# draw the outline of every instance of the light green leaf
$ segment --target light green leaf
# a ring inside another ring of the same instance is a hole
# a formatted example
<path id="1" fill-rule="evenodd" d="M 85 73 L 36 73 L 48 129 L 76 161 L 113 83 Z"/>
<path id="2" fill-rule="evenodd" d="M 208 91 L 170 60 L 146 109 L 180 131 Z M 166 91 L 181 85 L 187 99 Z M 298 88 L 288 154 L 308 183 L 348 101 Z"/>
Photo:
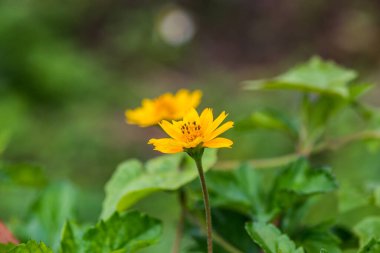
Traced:
<path id="1" fill-rule="evenodd" d="M 358 252 L 359 253 L 379 253 L 380 251 L 380 240 L 375 240 L 377 239 L 372 238 L 367 244 L 362 247 L 361 248 Z"/>
<path id="2" fill-rule="evenodd" d="M 0 253 L 7 253 L 11 250 L 17 246 L 11 243 L 7 243 L 9 244 L 0 244 Z"/>
<path id="3" fill-rule="evenodd" d="M 281 231 L 272 224 L 268 224 L 261 222 L 257 222 L 253 223 L 246 223 L 246 230 L 253 240 L 267 253 L 303 253 L 304 249 L 301 247 L 297 248 L 294 242 L 286 235 L 281 233 Z"/>
<path id="4" fill-rule="evenodd" d="M 60 183 L 56 183 L 47 187 L 33 204 L 29 213 L 29 218 L 26 224 L 22 224 L 17 228 L 24 237 L 43 241 L 54 249 L 58 249 L 62 229 L 67 219 L 74 218 L 76 209 L 76 202 L 77 190 L 69 183 L 64 182 Z"/>
<path id="5" fill-rule="evenodd" d="M 154 192 L 166 190 L 174 191 L 198 177 L 198 173 L 194 162 L 185 152 L 171 155 L 164 155 L 149 161 L 144 166 L 140 161 L 133 159 L 120 164 L 105 188 L 106 197 L 103 203 L 103 208 L 101 217 L 106 218 L 110 216 L 115 211 L 122 211 L 127 209 L 141 199 Z M 216 149 L 206 149 L 203 156 L 203 161 L 205 172 L 216 162 Z"/>
<path id="6" fill-rule="evenodd" d="M 358 98 L 362 96 L 369 91 L 375 86 L 372 84 L 362 83 L 364 84 L 359 84 L 353 85 L 349 87 L 350 97 L 352 101 L 354 101 L 358 99 Z"/>
<path id="7" fill-rule="evenodd" d="M 353 230 L 354 230 L 355 234 L 359 237 L 361 247 L 365 247 L 372 239 L 379 240 L 380 240 L 380 217 L 374 217 L 376 216 L 372 217 L 368 217 L 363 220 L 356 225 Z"/>
<path id="8" fill-rule="evenodd" d="M 246 89 L 254 90 L 263 89 L 288 89 L 334 95 L 346 98 L 349 98 L 350 94 L 348 87 L 347 88 L 348 83 L 355 79 L 357 75 L 355 71 L 344 68 L 330 61 L 325 61 L 318 57 L 313 57 L 308 62 L 299 65 L 291 69 L 287 72 L 279 76 L 272 79 L 253 81 L 245 81 Z"/>
<path id="9" fill-rule="evenodd" d="M 128 213 L 120 214 L 116 212 L 109 219 L 104 221 L 102 220 L 95 226 L 86 230 L 83 233 L 76 229 L 68 222 L 65 227 L 61 244 L 61 253 L 107 253 L 111 252 L 124 253 L 132 253 L 138 250 L 151 245 L 157 243 L 162 233 L 162 225 L 160 221 L 139 212 L 134 211 Z"/>
<path id="10" fill-rule="evenodd" d="M 280 131 L 285 133 L 293 137 L 297 136 L 298 128 L 296 124 L 284 114 L 280 112 L 272 110 L 260 110 L 253 113 L 247 118 L 237 122 L 236 126 L 237 130 L 250 130 L 260 128 Z"/>
<path id="11" fill-rule="evenodd" d="M 38 243 L 34 241 L 29 241 L 25 244 L 20 244 L 16 246 L 7 253 L 32 253 L 30 252 L 37 253 L 52 253 L 54 252 L 50 249 L 43 243 L 42 242 Z"/>

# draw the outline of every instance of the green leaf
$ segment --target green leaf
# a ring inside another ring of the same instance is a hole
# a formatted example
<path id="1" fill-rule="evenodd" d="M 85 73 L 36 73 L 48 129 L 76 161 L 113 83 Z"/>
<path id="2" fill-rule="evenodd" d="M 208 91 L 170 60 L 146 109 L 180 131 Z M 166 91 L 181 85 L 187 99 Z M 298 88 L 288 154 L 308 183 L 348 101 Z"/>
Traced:
<path id="1" fill-rule="evenodd" d="M 341 184 L 338 191 L 338 204 L 339 212 L 344 213 L 342 212 L 347 212 L 354 209 L 370 205 L 371 201 L 371 192 L 366 189 L 360 188 L 362 187 L 357 187 L 351 183 L 344 183 L 346 184 Z"/>
<path id="2" fill-rule="evenodd" d="M 358 251 L 358 253 L 379 253 L 380 251 L 380 240 L 377 240 L 373 238 L 371 240 Z"/>
<path id="3" fill-rule="evenodd" d="M 32 253 L 30 252 L 37 253 L 52 253 L 54 252 L 50 249 L 43 243 L 42 242 L 38 243 L 34 241 L 29 241 L 25 244 L 19 244 L 9 251 L 6 252 L 11 253 Z"/>
<path id="4" fill-rule="evenodd" d="M 7 243 L 9 244 L 0 244 L 0 253 L 7 253 L 11 250 L 17 246 L 11 243 Z"/>
<path id="5" fill-rule="evenodd" d="M 313 57 L 308 62 L 299 65 L 291 69 L 287 72 L 277 77 L 270 79 L 255 81 L 245 81 L 246 89 L 254 90 L 263 89 L 289 89 L 301 91 L 312 92 L 323 94 L 328 94 L 342 97 L 349 98 L 350 92 L 347 86 L 349 82 L 355 79 L 357 75 L 355 71 L 344 68 L 330 61 L 325 61 L 318 57 Z"/>
<path id="6" fill-rule="evenodd" d="M 361 247 L 365 247 L 372 239 L 380 240 L 380 217 L 367 217 L 356 225 L 353 230 L 354 230 L 355 234 L 359 237 L 360 245 Z"/>
<path id="7" fill-rule="evenodd" d="M 306 159 L 302 158 L 290 165 L 277 176 L 274 186 L 279 198 L 277 201 L 282 205 L 288 203 L 293 203 L 295 199 L 302 197 L 323 193 L 331 192 L 337 188 L 337 183 L 333 175 L 326 169 L 319 169 L 311 168 Z"/>
<path id="8" fill-rule="evenodd" d="M 286 133 L 292 137 L 296 137 L 298 132 L 298 128 L 296 124 L 284 114 L 280 112 L 272 110 L 260 110 L 253 113 L 247 118 L 237 122 L 236 127 L 237 130 L 250 130 L 260 128 L 272 130 L 275 130 Z"/>
<path id="9" fill-rule="evenodd" d="M 106 197 L 103 203 L 103 208 L 101 217 L 106 218 L 110 216 L 115 211 L 122 211 L 127 209 L 141 199 L 155 192 L 159 191 L 168 190 L 172 191 L 177 189 L 197 178 L 198 174 L 194 161 L 185 153 L 181 153 L 170 155 L 164 155 L 149 161 L 144 165 L 136 159 L 129 160 L 119 165 L 112 177 L 105 187 Z M 203 156 L 203 165 L 206 172 L 216 161 L 216 149 L 206 149 Z"/>
<path id="10" fill-rule="evenodd" d="M 222 207 L 237 210 L 248 215 L 255 213 L 259 219 L 267 220 L 270 219 L 266 214 L 266 202 L 264 194 L 261 188 L 263 178 L 260 173 L 248 164 L 242 164 L 238 169 L 231 171 L 210 171 L 207 175 L 207 180 L 208 188 L 211 199 L 211 203 L 213 207 Z"/>
<path id="11" fill-rule="evenodd" d="M 315 97 L 311 95 L 305 95 L 302 106 L 302 124 L 306 127 L 306 131 L 308 135 L 306 138 L 308 143 L 314 144 L 322 138 L 326 130 L 326 128 L 330 120 L 334 119 L 334 116 L 344 108 L 348 104 L 345 100 L 335 97 L 330 96 L 322 95 Z"/>
<path id="12" fill-rule="evenodd" d="M 355 101 L 369 91 L 375 86 L 372 84 L 362 83 L 364 84 L 358 84 L 350 86 L 349 89 L 350 97 L 352 101 Z"/>
<path id="13" fill-rule="evenodd" d="M 303 253 L 304 249 L 301 247 L 297 248 L 294 242 L 286 235 L 281 233 L 281 231 L 272 224 L 267 224 L 262 222 L 246 223 L 246 230 L 252 239 L 267 253 Z"/>
<path id="14" fill-rule="evenodd" d="M 58 249 L 62 229 L 67 219 L 74 218 L 76 209 L 76 200 L 77 190 L 69 183 L 63 182 L 61 183 L 56 183 L 47 187 L 35 201 L 30 210 L 28 220 L 26 224 L 20 224 L 18 229 L 24 238 L 32 238 L 35 240 L 42 240 L 54 249 Z"/>
<path id="15" fill-rule="evenodd" d="M 340 239 L 336 236 L 329 230 L 330 228 L 323 225 L 318 226 L 309 228 L 304 230 L 300 235 L 301 239 L 300 238 L 300 242 L 307 253 L 308 252 L 323 252 L 334 253 L 341 253 L 342 251 L 340 248 Z"/>
<path id="16" fill-rule="evenodd" d="M 151 245 L 157 243 L 162 233 L 162 225 L 160 221 L 139 212 L 135 211 L 122 214 L 114 213 L 109 219 L 104 221 L 102 220 L 93 227 L 86 230 L 83 233 L 76 229 L 69 223 L 66 224 L 63 234 L 61 245 L 61 253 L 90 253 L 94 252 L 99 253 L 107 253 L 111 252 L 124 253 L 132 253 L 138 250 Z"/>

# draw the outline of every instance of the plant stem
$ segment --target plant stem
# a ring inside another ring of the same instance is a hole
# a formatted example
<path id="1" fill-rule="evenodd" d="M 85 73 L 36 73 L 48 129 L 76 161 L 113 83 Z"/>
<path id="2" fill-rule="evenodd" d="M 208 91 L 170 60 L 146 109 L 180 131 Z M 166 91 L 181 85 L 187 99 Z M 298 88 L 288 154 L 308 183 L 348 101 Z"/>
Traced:
<path id="1" fill-rule="evenodd" d="M 184 190 L 180 189 L 178 196 L 180 205 L 180 214 L 179 219 L 177 224 L 175 241 L 174 242 L 172 249 L 172 253 L 179 253 L 180 251 L 181 242 L 183 235 L 185 219 L 186 211 L 186 196 Z"/>
<path id="2" fill-rule="evenodd" d="M 302 156 L 302 155 L 294 153 L 293 154 L 289 154 L 273 158 L 255 159 L 247 161 L 256 169 L 264 169 L 276 167 L 280 167 L 288 164 L 296 160 L 300 157 Z M 231 161 L 222 161 L 218 163 L 215 167 L 217 169 L 226 170 L 235 169 L 241 162 L 233 160 L 229 160 Z"/>
<path id="3" fill-rule="evenodd" d="M 214 241 L 220 245 L 226 251 L 230 253 L 243 253 L 243 252 L 236 248 L 227 241 L 216 232 L 213 232 L 213 237 Z M 196 216 L 189 212 L 186 212 L 187 217 L 189 220 L 191 222 L 198 226 L 205 234 L 207 233 L 207 229 L 204 221 L 200 218 Z"/>
<path id="4" fill-rule="evenodd" d="M 212 226 L 211 211 L 209 201 L 209 197 L 205 178 L 201 159 L 201 155 L 200 157 L 194 157 L 198 171 L 201 185 L 202 189 L 203 197 L 204 202 L 206 219 L 207 233 L 207 243 L 208 253 L 212 253 L 213 251 L 212 236 Z"/>

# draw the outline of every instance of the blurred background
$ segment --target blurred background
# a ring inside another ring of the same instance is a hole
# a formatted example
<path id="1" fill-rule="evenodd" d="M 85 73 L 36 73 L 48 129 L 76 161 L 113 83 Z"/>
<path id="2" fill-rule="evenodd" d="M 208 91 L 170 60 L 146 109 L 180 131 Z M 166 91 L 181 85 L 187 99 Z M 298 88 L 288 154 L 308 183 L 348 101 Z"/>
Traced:
<path id="1" fill-rule="evenodd" d="M 315 54 L 359 71 L 361 81 L 380 83 L 380 1 L 329 1 L 325 0 L 305 1 L 248 0 L 118 1 L 93 0 L 41 1 L 24 0 L 20 1 L 2 0 L 0 6 L 0 140 L 8 143 L 2 154 L 2 159 L 14 163 L 26 163 L 43 167 L 43 173 L 49 181 L 69 180 L 83 192 L 82 213 L 83 220 L 96 220 L 100 211 L 104 185 L 118 164 L 126 159 L 134 157 L 144 160 L 157 155 L 146 142 L 159 131 L 154 128 L 141 128 L 125 124 L 124 109 L 138 107 L 141 99 L 154 97 L 166 92 L 174 92 L 181 88 L 201 89 L 204 93 L 200 108 L 213 107 L 216 113 L 226 109 L 232 120 L 238 120 L 258 108 L 270 107 L 279 108 L 291 114 L 298 106 L 298 97 L 290 92 L 260 92 L 242 91 L 241 81 L 275 76 L 297 63 L 305 61 Z M 219 152 L 221 159 L 239 159 L 271 157 L 289 153 L 294 148 L 287 139 L 275 133 L 258 131 L 244 134 L 230 133 L 236 144 L 233 149 Z M 379 152 L 372 152 L 359 143 L 320 159 L 329 161 L 339 177 L 357 177 L 360 163 L 360 177 L 377 177 L 380 161 Z M 0 220 L 23 214 L 38 191 L 9 189 L 3 185 L 0 200 Z M 141 207 L 155 214 L 155 208 L 165 207 L 176 198 L 163 192 L 154 208 L 142 202 Z M 380 89 L 376 87 L 363 98 L 370 104 L 380 106 Z M 356 127 L 354 118 L 348 114 L 341 117 L 351 119 L 351 124 L 343 126 L 341 131 L 348 132 Z M 170 217 L 177 212 L 175 206 L 165 214 Z"/>

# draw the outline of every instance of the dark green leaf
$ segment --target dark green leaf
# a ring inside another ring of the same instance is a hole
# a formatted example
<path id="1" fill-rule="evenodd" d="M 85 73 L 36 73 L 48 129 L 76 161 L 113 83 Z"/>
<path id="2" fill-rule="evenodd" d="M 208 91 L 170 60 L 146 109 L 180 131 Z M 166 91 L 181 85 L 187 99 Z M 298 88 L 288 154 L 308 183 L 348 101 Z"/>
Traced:
<path id="1" fill-rule="evenodd" d="M 108 217 L 115 211 L 121 211 L 125 210 L 141 199 L 154 192 L 166 190 L 176 190 L 198 177 L 198 173 L 194 161 L 185 153 L 171 155 L 164 155 L 148 161 L 144 167 L 142 163 L 137 160 L 129 160 L 123 163 L 119 166 L 106 186 L 106 197 L 103 203 L 102 218 Z M 206 172 L 216 161 L 216 149 L 206 149 L 203 158 L 204 168 Z"/>
<path id="2" fill-rule="evenodd" d="M 348 87 L 347 88 L 348 83 L 355 79 L 357 75 L 355 71 L 346 69 L 330 61 L 325 61 L 318 57 L 314 57 L 307 62 L 299 65 L 291 69 L 287 72 L 275 78 L 271 79 L 255 81 L 246 81 L 246 89 L 256 90 L 261 89 L 291 89 L 295 90 L 320 93 L 321 94 L 329 94 L 347 98 L 349 98 L 350 94 Z"/>
<path id="3" fill-rule="evenodd" d="M 322 252 L 322 250 L 329 253 L 341 253 L 342 251 L 340 248 L 340 242 L 339 238 L 332 233 L 329 229 L 330 228 L 325 226 L 321 225 L 303 230 L 300 234 L 300 242 L 305 250 L 308 252 Z"/>
<path id="4" fill-rule="evenodd" d="M 278 175 L 275 184 L 275 192 L 281 195 L 281 198 L 277 201 L 286 203 L 290 201 L 284 198 L 294 198 L 308 196 L 316 194 L 331 192 L 337 188 L 337 183 L 333 175 L 326 169 L 318 169 L 310 167 L 306 159 L 302 158 L 290 165 Z"/>
<path id="5" fill-rule="evenodd" d="M 262 181 L 262 177 L 260 173 L 248 164 L 243 164 L 238 169 L 231 171 L 210 171 L 207 175 L 207 182 L 209 191 L 211 198 L 211 202 L 214 207 L 223 207 L 238 210 L 248 215 L 253 212 L 257 215 L 259 219 L 267 220 L 270 219 L 266 214 L 266 202 L 263 191 L 261 188 Z"/>
<path id="6" fill-rule="evenodd" d="M 252 239 L 267 253 L 303 253 L 304 251 L 302 247 L 297 248 L 294 242 L 286 235 L 281 233 L 281 231 L 272 224 L 268 224 L 261 222 L 257 222 L 253 223 L 246 223 L 246 230 Z"/>
<path id="7" fill-rule="evenodd" d="M 102 220 L 95 226 L 84 231 L 83 234 L 73 227 L 70 223 L 66 224 L 61 244 L 61 253 L 92 253 L 102 253 L 116 252 L 121 253 L 132 253 L 138 250 L 151 245 L 157 243 L 162 233 L 162 227 L 161 222 L 144 214 L 137 212 L 131 212 L 122 214 L 114 213 L 109 219 L 104 221 Z"/>

